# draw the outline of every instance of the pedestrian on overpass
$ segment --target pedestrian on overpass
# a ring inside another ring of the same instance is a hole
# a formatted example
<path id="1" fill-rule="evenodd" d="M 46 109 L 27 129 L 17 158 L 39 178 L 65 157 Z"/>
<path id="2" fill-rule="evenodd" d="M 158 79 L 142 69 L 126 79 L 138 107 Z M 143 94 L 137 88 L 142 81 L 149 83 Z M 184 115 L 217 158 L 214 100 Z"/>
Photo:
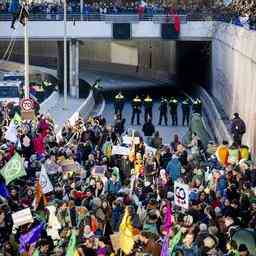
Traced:
<path id="1" fill-rule="evenodd" d="M 178 124 L 178 116 L 177 112 L 178 106 L 178 100 L 174 97 L 172 97 L 169 102 L 170 112 L 172 120 L 172 126 L 177 126 Z"/>
<path id="2" fill-rule="evenodd" d="M 167 118 L 168 106 L 168 102 L 166 98 L 164 97 L 162 97 L 161 100 L 159 108 L 160 114 L 159 121 L 158 125 L 161 125 L 162 123 L 162 119 L 164 118 L 165 123 L 166 127 L 168 122 L 167 120 L 168 120 Z"/>
<path id="3" fill-rule="evenodd" d="M 145 111 L 144 116 L 145 124 L 148 120 L 149 119 L 153 120 L 152 119 L 152 110 L 153 102 L 151 97 L 149 96 L 151 95 L 147 95 L 147 96 L 144 100 L 144 107 Z"/>
<path id="4" fill-rule="evenodd" d="M 239 146 L 241 146 L 242 142 L 242 139 L 243 135 L 246 131 L 246 126 L 244 121 L 240 118 L 239 113 L 234 113 L 234 117 L 231 122 L 231 132 L 233 136 L 234 143 Z"/>
<path id="5" fill-rule="evenodd" d="M 137 117 L 137 125 L 140 125 L 140 117 L 142 102 L 139 96 L 137 94 L 136 96 L 132 101 L 132 106 L 133 110 L 132 115 L 131 123 L 133 126 L 134 122 L 135 116 Z"/>
<path id="6" fill-rule="evenodd" d="M 190 103 L 188 98 L 182 101 L 182 125 L 185 126 L 185 122 L 187 126 L 189 125 L 190 111 Z"/>

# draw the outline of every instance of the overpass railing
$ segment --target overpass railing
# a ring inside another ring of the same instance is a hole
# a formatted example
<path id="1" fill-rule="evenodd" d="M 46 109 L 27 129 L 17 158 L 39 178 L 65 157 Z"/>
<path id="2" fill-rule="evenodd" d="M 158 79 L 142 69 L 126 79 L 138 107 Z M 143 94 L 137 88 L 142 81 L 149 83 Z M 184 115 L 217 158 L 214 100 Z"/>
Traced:
<path id="1" fill-rule="evenodd" d="M 174 15 L 159 15 L 137 14 L 88 14 L 90 15 L 84 14 L 78 14 L 69 13 L 67 16 L 67 21 L 104 21 L 107 23 L 115 23 L 113 22 L 120 23 L 137 23 L 141 21 L 151 21 L 155 23 L 174 23 Z M 64 17 L 63 13 L 57 14 L 46 14 L 29 14 L 29 21 L 63 21 Z M 12 21 L 12 14 L 8 13 L 2 14 L 0 12 L 0 21 Z M 181 23 L 187 23 L 187 15 L 179 15 Z"/>

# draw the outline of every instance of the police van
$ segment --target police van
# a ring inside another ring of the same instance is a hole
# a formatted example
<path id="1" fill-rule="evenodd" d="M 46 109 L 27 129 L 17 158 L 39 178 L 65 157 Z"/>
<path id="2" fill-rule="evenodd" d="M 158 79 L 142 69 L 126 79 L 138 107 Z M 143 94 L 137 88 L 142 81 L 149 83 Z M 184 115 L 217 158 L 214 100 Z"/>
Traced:
<path id="1" fill-rule="evenodd" d="M 14 81 L 18 83 L 19 83 L 20 87 L 22 87 L 24 83 L 24 74 L 21 72 L 15 71 L 17 72 L 9 72 L 4 74 L 3 77 L 3 81 L 10 82 L 10 81 Z"/>
<path id="2" fill-rule="evenodd" d="M 8 104 L 9 103 L 14 103 L 14 105 L 18 105 L 20 100 L 21 92 L 20 84 L 19 81 L 0 81 L 0 102 Z"/>

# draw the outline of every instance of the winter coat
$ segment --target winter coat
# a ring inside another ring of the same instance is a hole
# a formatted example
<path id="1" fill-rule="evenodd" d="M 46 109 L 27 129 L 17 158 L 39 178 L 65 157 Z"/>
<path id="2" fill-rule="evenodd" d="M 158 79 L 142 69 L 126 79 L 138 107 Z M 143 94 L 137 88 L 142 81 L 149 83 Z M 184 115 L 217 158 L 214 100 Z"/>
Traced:
<path id="1" fill-rule="evenodd" d="M 115 183 L 110 179 L 109 181 L 108 179 L 106 190 L 106 192 L 114 194 L 117 194 L 118 192 L 121 188 L 121 183 L 118 181 L 115 182 Z"/>
<path id="2" fill-rule="evenodd" d="M 167 171 L 172 180 L 172 182 L 176 181 L 181 175 L 181 169 L 182 167 L 178 159 L 179 158 L 173 158 L 168 164 L 166 170 L 167 168 Z"/>
<path id="3" fill-rule="evenodd" d="M 148 122 L 144 124 L 143 127 L 142 131 L 143 131 L 145 136 L 152 136 L 154 134 L 155 130 L 154 125 L 150 122 Z"/>

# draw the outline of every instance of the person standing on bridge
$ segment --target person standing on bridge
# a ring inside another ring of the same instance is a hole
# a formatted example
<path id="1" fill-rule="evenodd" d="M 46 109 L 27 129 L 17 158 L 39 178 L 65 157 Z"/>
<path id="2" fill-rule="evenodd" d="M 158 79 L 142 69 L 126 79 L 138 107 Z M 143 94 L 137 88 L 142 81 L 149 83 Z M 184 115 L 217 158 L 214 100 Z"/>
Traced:
<path id="1" fill-rule="evenodd" d="M 172 97 L 169 102 L 170 112 L 172 120 L 172 126 L 177 126 L 178 124 L 178 117 L 177 113 L 178 105 L 178 100 L 174 97 Z"/>
<path id="2" fill-rule="evenodd" d="M 162 119 L 164 118 L 165 123 L 166 127 L 168 122 L 167 120 L 168 120 L 167 118 L 168 106 L 168 102 L 166 98 L 164 97 L 162 97 L 161 100 L 159 108 L 160 113 L 159 124 L 157 125 L 161 125 L 162 123 Z"/>
<path id="3" fill-rule="evenodd" d="M 185 121 L 187 126 L 189 125 L 190 111 L 190 103 L 188 98 L 182 101 L 182 125 L 185 126 Z"/>
<path id="4" fill-rule="evenodd" d="M 133 99 L 132 104 L 133 111 L 132 114 L 131 124 L 133 125 L 134 123 L 135 114 L 137 117 L 137 125 L 140 125 L 140 117 L 142 102 L 139 96 L 137 94 L 136 97 Z"/>
<path id="5" fill-rule="evenodd" d="M 116 117 L 118 114 L 121 120 L 122 118 L 122 113 L 124 105 L 124 97 L 122 93 L 120 91 L 115 97 L 114 107 L 115 109 L 115 113 Z"/>
<path id="6" fill-rule="evenodd" d="M 147 96 L 144 100 L 144 107 L 145 111 L 144 115 L 145 123 L 150 119 L 152 120 L 152 110 L 153 102 L 151 97 L 149 96 L 151 95 L 147 95 Z"/>

